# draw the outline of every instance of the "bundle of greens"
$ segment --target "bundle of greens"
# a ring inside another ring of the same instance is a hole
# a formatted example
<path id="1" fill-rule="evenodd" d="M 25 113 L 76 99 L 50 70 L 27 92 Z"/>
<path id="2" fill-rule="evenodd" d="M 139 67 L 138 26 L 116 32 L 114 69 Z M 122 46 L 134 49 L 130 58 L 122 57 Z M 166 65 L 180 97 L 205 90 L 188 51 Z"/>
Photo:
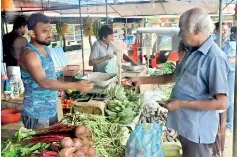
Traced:
<path id="1" fill-rule="evenodd" d="M 15 135 L 15 136 L 7 140 L 4 144 L 3 148 L 1 152 L 1 156 L 4 157 L 23 157 L 28 156 L 34 154 L 40 153 L 42 150 L 47 149 L 50 145 L 51 144 L 43 143 L 31 143 L 23 146 L 21 142 L 25 140 L 29 140 L 33 138 L 33 134 L 34 136 L 36 133 L 36 132 L 32 130 L 28 130 L 22 127 Z"/>
<path id="2" fill-rule="evenodd" d="M 175 69 L 175 64 L 172 62 L 167 62 L 162 65 L 162 70 L 163 74 L 166 74 L 173 73 Z"/>

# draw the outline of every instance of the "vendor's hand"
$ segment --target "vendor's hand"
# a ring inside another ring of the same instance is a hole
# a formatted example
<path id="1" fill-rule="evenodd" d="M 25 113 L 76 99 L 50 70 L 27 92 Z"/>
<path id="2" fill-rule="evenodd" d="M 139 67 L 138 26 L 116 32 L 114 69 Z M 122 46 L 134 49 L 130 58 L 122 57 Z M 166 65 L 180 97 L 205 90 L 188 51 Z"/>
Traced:
<path id="1" fill-rule="evenodd" d="M 131 82 L 133 85 L 134 83 L 136 87 L 137 86 L 141 84 L 141 81 L 139 77 L 134 77 L 136 78 L 132 78 L 128 81 Z"/>
<path id="2" fill-rule="evenodd" d="M 90 81 L 84 80 L 80 81 L 75 83 L 75 89 L 79 90 L 81 92 L 88 92 L 93 89 L 94 86 Z"/>
<path id="3" fill-rule="evenodd" d="M 108 54 L 110 55 L 106 55 L 105 58 L 107 60 L 108 60 L 114 57 L 114 55 L 112 54 Z"/>
<path id="4" fill-rule="evenodd" d="M 168 103 L 163 105 L 163 107 L 167 108 L 170 112 L 171 111 L 177 110 L 182 108 L 182 103 L 181 105 L 182 101 L 180 100 L 172 100 Z"/>

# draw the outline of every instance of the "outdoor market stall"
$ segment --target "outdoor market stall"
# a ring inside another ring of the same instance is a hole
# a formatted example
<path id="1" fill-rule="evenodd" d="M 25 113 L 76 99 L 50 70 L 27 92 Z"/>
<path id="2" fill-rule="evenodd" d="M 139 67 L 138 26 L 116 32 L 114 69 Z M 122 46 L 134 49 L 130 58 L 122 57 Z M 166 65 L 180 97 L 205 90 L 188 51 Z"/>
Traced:
<path id="1" fill-rule="evenodd" d="M 53 126 L 50 128 L 34 131 L 30 130 L 20 129 L 17 133 L 15 137 L 6 142 L 7 145 L 4 148 L 2 152 L 8 154 L 4 156 L 14 156 L 13 153 L 20 153 L 21 155 L 17 154 L 17 156 L 24 156 L 28 153 L 32 154 L 34 152 L 42 155 L 51 156 L 57 156 L 57 150 L 64 154 L 67 149 L 63 147 L 69 147 L 66 152 L 76 152 L 75 148 L 71 147 L 73 145 L 63 145 L 61 142 L 61 146 L 58 145 L 64 137 L 69 137 L 76 138 L 80 139 L 80 149 L 77 153 L 81 155 L 86 154 L 93 156 L 93 152 L 98 156 L 123 156 L 125 148 L 124 143 L 120 140 L 128 139 L 128 135 L 129 131 L 122 125 L 116 122 L 120 122 L 120 118 L 111 115 L 117 115 L 122 112 L 121 111 L 123 105 L 126 109 L 125 105 L 115 101 L 117 99 L 115 89 L 114 89 L 108 93 L 111 93 L 110 97 L 106 103 L 107 106 L 105 107 L 106 117 L 82 113 L 70 114 L 64 116 L 62 121 L 57 125 Z M 161 113 L 161 117 L 155 117 L 159 124 L 160 120 L 164 122 L 165 115 L 163 114 L 167 111 L 160 112 L 160 106 L 158 106 L 159 112 L 157 110 L 155 114 Z M 150 116 L 145 115 L 150 112 L 154 116 L 153 111 L 149 111 L 150 109 L 149 107 L 143 109 L 147 111 L 143 114 L 147 121 L 151 122 Z M 82 133 L 75 135 L 75 126 L 79 126 L 77 125 L 84 126 L 84 131 L 79 130 Z M 113 108 L 113 104 L 121 105 L 119 109 Z M 174 135 L 172 131 L 166 130 L 166 135 L 170 134 Z M 166 140 L 175 141 L 177 140 L 175 138 L 170 140 L 169 136 L 166 136 Z M 134 96 L 136 100 L 137 98 L 136 93 L 131 92 L 130 94 Z M 130 110 L 133 116 L 138 114 L 138 112 L 134 113 L 134 110 Z M 59 136 L 54 135 L 58 133 L 63 133 L 63 135 Z M 133 103 L 134 105 L 129 107 L 140 107 Z M 49 137 L 42 137 L 42 135 L 46 135 Z M 155 5 L 155 10 L 160 10 L 156 8 L 156 2 Z M 125 99 L 122 95 L 120 99 Z M 111 109 L 115 111 L 110 111 L 109 105 Z M 126 96 L 130 97 L 127 92 Z M 101 138 L 106 139 L 104 142 Z M 176 147 L 176 151 L 177 150 L 181 149 Z M 64 124 L 72 124 L 70 125 L 62 125 Z M 102 127 L 107 125 L 107 128 Z M 75 10 L 78 9 L 76 5 Z M 45 149 L 50 151 L 44 151 Z M 165 13 L 167 11 L 164 9 Z M 183 10 L 179 12 L 183 12 Z M 58 144 L 52 143 L 54 142 Z M 108 17 L 108 11 L 107 14 Z M 84 71 L 84 65 L 83 68 Z"/>
<path id="2" fill-rule="evenodd" d="M 140 115 L 143 108 L 141 96 L 132 90 L 125 90 L 120 85 L 116 85 L 108 90 L 108 101 L 106 102 L 105 115 L 96 115 L 80 112 L 75 112 L 64 115 L 63 119 L 57 124 L 48 128 L 36 130 L 28 130 L 21 128 L 14 137 L 8 140 L 3 147 L 2 156 L 22 156 L 29 154 L 33 157 L 38 155 L 45 156 L 50 155 L 57 156 L 58 151 L 61 155 L 66 151 L 76 152 L 75 148 L 70 145 L 66 146 L 63 144 L 66 139 L 71 140 L 66 137 L 73 138 L 73 142 L 78 141 L 80 142 L 77 151 L 86 154 L 93 151 L 98 156 L 104 156 L 113 157 L 124 156 L 125 150 L 129 150 L 127 143 L 128 139 L 132 137 L 130 135 L 137 125 L 139 125 Z M 178 144 L 173 131 L 165 129 L 162 137 L 162 131 L 156 133 L 161 135 L 157 138 L 163 137 L 163 149 L 166 157 L 173 157 L 172 153 L 176 155 L 180 154 L 180 144 Z M 157 120 L 157 124 L 153 124 L 159 126 L 160 131 L 163 129 L 158 124 L 164 125 L 165 119 L 160 120 L 165 113 L 165 109 L 158 105 L 159 113 L 154 109 L 151 111 L 151 116 L 155 116 L 152 112 L 156 112 L 157 118 L 153 117 L 156 122 Z M 165 100 L 166 96 L 161 94 L 156 97 L 160 100 Z M 84 126 L 91 131 L 85 131 L 85 137 L 81 127 Z M 143 118 L 142 124 L 150 121 Z M 144 112 L 141 114 L 146 117 L 148 113 Z M 70 147 L 70 151 L 65 149 L 65 147 Z M 166 92 L 170 93 L 171 89 L 170 87 L 168 92 L 166 88 Z M 75 134 L 79 129 L 81 133 Z M 161 144 L 160 147 L 157 151 L 161 151 Z M 147 111 L 147 106 L 143 109 Z M 144 100 L 149 98 L 146 96 Z M 76 131 L 74 126 L 77 126 Z M 69 125 L 62 125 L 67 124 Z"/>

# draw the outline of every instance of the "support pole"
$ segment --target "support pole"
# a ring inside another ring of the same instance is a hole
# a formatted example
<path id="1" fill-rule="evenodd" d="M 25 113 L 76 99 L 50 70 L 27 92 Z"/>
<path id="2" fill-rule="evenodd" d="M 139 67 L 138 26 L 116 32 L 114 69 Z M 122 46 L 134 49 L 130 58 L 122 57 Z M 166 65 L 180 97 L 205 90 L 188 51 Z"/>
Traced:
<path id="1" fill-rule="evenodd" d="M 6 35 L 8 33 L 8 29 L 7 24 L 6 15 L 4 15 L 4 22 L 6 31 Z"/>
<path id="2" fill-rule="evenodd" d="M 234 116 L 233 131 L 233 144 L 232 151 L 233 149 L 232 153 L 233 151 L 232 155 L 233 153 L 232 157 L 237 157 L 237 43 L 236 46 L 236 56 L 235 71 L 235 89 L 234 104 L 234 110 L 233 112 Z"/>
<path id="3" fill-rule="evenodd" d="M 223 20 L 222 15 L 222 10 L 223 0 L 219 0 L 219 39 L 218 44 L 221 49 L 222 47 L 222 24 Z"/>
<path id="4" fill-rule="evenodd" d="M 84 53 L 83 38 L 82 25 L 84 24 L 82 24 L 81 9 L 81 0 L 79 0 L 79 8 L 80 20 L 79 18 L 80 24 L 81 37 L 81 41 L 82 55 L 82 59 L 83 71 L 83 75 L 85 75 L 84 59 Z"/>
<path id="5" fill-rule="evenodd" d="M 127 46 L 129 45 L 128 36 L 127 28 L 128 30 L 127 17 L 125 20 L 125 39 Z"/>
<path id="6" fill-rule="evenodd" d="M 41 0 L 42 12 L 44 15 L 44 7 L 43 0 Z"/>
<path id="7" fill-rule="evenodd" d="M 108 5 L 107 0 L 105 0 L 106 4 L 106 23 L 108 26 Z"/>

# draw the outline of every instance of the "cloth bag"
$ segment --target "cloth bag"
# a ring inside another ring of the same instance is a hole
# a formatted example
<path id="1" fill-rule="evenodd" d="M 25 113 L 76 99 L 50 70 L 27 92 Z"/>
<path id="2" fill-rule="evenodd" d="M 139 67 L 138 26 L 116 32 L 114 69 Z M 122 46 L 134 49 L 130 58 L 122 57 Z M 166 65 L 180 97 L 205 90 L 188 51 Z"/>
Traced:
<path id="1" fill-rule="evenodd" d="M 131 134 L 128 140 L 127 147 L 125 153 L 125 157 L 164 157 L 164 156 L 161 145 L 162 141 L 161 138 L 162 134 L 162 130 L 161 126 L 154 121 L 153 120 L 149 128 L 146 128 L 145 123 L 144 123 L 140 124 Z M 146 124 L 150 124 L 148 123 L 146 123 Z"/>
<path id="2" fill-rule="evenodd" d="M 115 55 L 113 58 L 111 58 L 105 68 L 105 72 L 107 73 L 116 74 L 118 73 L 118 70 L 117 59 Z"/>

